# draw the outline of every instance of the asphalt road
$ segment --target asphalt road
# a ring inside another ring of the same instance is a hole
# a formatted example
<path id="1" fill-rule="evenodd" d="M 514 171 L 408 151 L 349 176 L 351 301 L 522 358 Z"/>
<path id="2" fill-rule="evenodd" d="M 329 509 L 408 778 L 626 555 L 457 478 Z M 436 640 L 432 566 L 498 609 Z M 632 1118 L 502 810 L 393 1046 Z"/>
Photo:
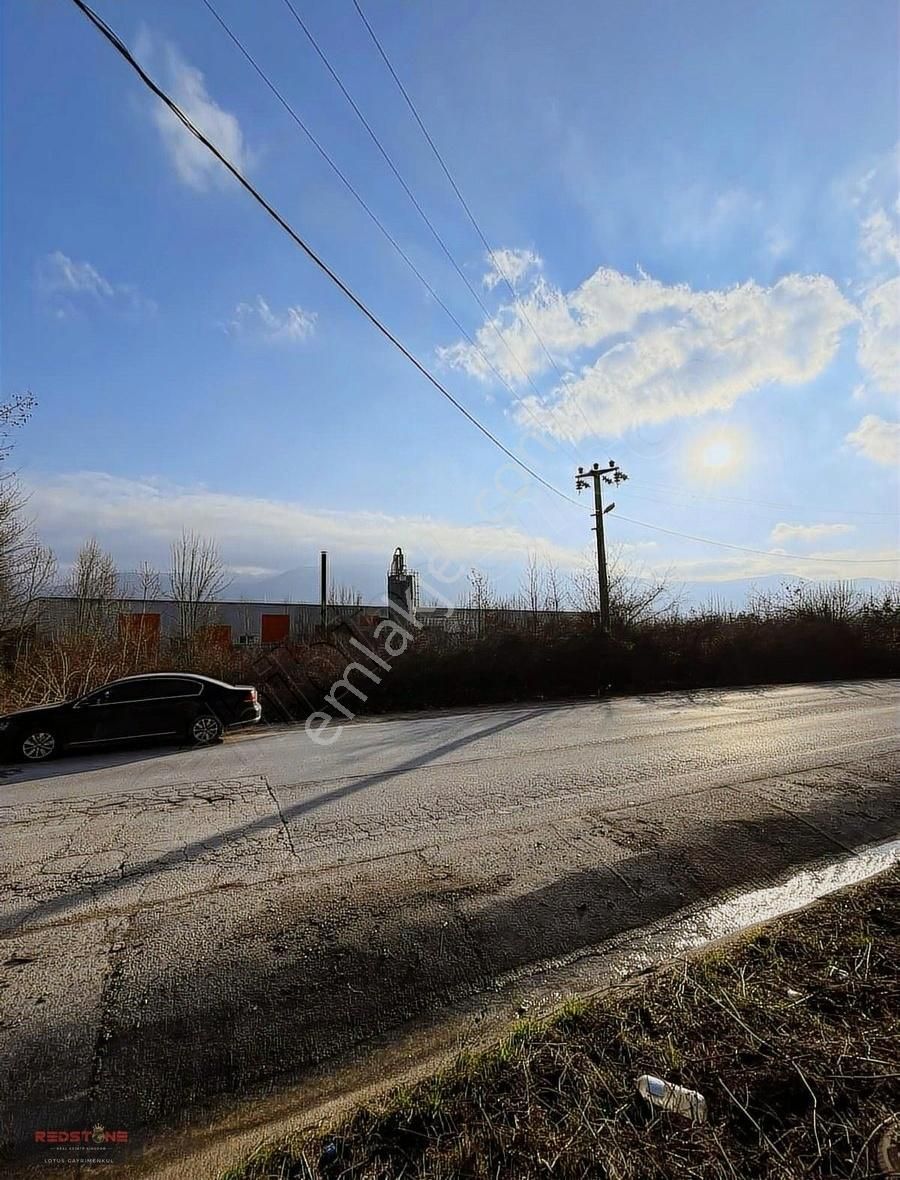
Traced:
<path id="1" fill-rule="evenodd" d="M 126 1126 L 135 1145 L 165 1123 L 188 1119 L 215 1095 L 248 1094 L 300 1075 L 311 1065 L 518 970 L 562 957 L 711 896 L 773 881 L 797 865 L 899 834 L 900 682 L 856 682 L 625 698 L 578 704 L 529 706 L 355 723 L 327 749 L 313 744 L 301 729 L 251 734 L 208 750 L 155 750 L 66 758 L 45 767 L 8 771 L 0 781 L 0 1129 L 9 1159 L 23 1151 L 37 1127 Z"/>

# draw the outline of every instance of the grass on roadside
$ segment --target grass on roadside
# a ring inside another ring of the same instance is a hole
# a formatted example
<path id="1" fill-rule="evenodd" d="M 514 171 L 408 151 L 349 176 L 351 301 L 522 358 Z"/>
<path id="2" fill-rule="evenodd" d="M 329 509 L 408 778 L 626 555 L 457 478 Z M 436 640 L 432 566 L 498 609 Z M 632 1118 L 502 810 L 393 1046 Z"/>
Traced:
<path id="1" fill-rule="evenodd" d="M 572 1000 L 549 1020 L 520 1022 L 498 1046 L 480 1054 L 464 1054 L 446 1071 L 388 1097 L 378 1109 L 360 1109 L 343 1123 L 258 1152 L 227 1174 L 226 1180 L 281 1180 L 322 1177 L 361 1180 L 449 1180 L 461 1177 L 519 1180 L 540 1177 L 634 1180 L 659 1177 L 762 1178 L 828 1177 L 856 1180 L 881 1174 L 876 1151 L 882 1132 L 900 1112 L 900 872 L 894 871 L 706 952 L 662 968 L 587 1003 Z M 646 1071 L 703 1092 L 710 1108 L 708 1122 L 698 1125 L 648 1106 L 635 1092 L 635 1078 Z"/>

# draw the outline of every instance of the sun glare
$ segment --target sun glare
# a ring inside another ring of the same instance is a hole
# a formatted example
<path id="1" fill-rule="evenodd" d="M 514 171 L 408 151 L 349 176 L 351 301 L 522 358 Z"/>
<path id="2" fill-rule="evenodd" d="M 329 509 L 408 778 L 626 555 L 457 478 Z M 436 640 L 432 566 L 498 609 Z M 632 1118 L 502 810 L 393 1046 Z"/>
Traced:
<path id="1" fill-rule="evenodd" d="M 705 445 L 701 453 L 701 462 L 704 467 L 715 470 L 729 467 L 734 461 L 734 450 L 730 443 L 723 441 L 714 441 Z"/>
<path id="2" fill-rule="evenodd" d="M 735 430 L 718 430 L 696 439 L 690 449 L 690 462 L 693 469 L 712 479 L 723 478 L 735 473 L 741 465 L 744 451 L 743 440 Z"/>

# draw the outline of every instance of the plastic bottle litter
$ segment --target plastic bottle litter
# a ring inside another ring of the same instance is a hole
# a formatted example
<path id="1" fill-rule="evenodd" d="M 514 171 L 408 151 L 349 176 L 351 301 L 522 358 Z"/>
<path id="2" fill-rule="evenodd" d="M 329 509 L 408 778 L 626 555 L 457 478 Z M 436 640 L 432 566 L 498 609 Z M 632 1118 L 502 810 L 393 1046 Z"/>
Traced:
<path id="1" fill-rule="evenodd" d="M 637 1079 L 637 1088 L 642 1097 L 653 1105 L 665 1110 L 677 1113 L 698 1122 L 706 1122 L 707 1106 L 704 1096 L 698 1092 L 645 1073 Z"/>
<path id="2" fill-rule="evenodd" d="M 896 1117 L 884 1132 L 879 1142 L 877 1150 L 877 1157 L 880 1168 L 885 1176 L 894 1176 L 900 1174 L 900 1117 Z"/>

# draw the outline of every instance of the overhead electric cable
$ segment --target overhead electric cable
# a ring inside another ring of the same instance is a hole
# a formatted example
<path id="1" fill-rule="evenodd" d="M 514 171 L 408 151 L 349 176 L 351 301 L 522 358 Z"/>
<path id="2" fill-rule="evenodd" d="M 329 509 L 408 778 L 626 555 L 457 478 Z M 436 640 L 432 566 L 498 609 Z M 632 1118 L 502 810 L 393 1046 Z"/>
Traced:
<path id="1" fill-rule="evenodd" d="M 840 507 L 826 507 L 807 504 L 800 505 L 753 499 L 746 497 L 732 496 L 707 492 L 693 492 L 689 490 L 668 485 L 643 481 L 642 486 L 665 492 L 676 492 L 681 495 L 700 500 L 714 500 L 730 503 L 746 504 L 782 510 L 823 513 L 841 515 L 857 515 L 895 518 L 900 516 L 900 512 L 888 512 L 872 510 L 864 510 Z"/>
<path id="2" fill-rule="evenodd" d="M 795 554 L 784 552 L 767 551 L 710 539 L 655 525 L 629 517 L 617 512 L 616 519 L 673 536 L 704 544 L 775 558 L 818 562 L 867 565 L 876 564 L 893 564 L 900 565 L 900 551 L 896 558 L 872 559 L 832 558 Z"/>
<path id="3" fill-rule="evenodd" d="M 449 392 L 416 356 L 397 338 L 350 288 L 299 235 L 285 219 L 203 133 L 195 125 L 167 93 L 154 81 L 133 56 L 119 36 L 82 0 L 71 0 L 75 5 L 109 42 L 139 76 L 144 84 L 158 97 L 192 135 L 210 151 L 281 228 L 330 279 L 356 307 L 459 412 L 513 462 L 549 491 L 580 508 L 579 502 L 541 476 L 503 443 Z"/>
<path id="4" fill-rule="evenodd" d="M 498 260 L 486 236 L 404 84 L 393 65 L 386 51 L 365 13 L 359 0 L 353 0 L 354 6 L 373 43 L 408 107 L 452 189 L 514 301 L 515 305 L 540 345 L 544 354 L 562 381 L 563 375 L 553 356 L 520 301 L 514 285 Z M 896 516 L 900 514 L 847 509 L 855 515 Z M 576 400 L 575 404 L 592 435 L 596 433 Z M 736 497 L 719 497 L 723 499 L 733 499 L 739 502 L 757 503 Z M 769 504 L 770 507 L 791 509 L 793 505 Z M 816 511 L 840 512 L 836 508 Z"/>
<path id="5" fill-rule="evenodd" d="M 182 124 L 234 177 L 239 183 L 308 257 L 341 291 L 354 305 L 459 412 L 513 462 L 548 490 L 577 507 L 581 507 L 578 501 L 550 483 L 531 468 L 474 417 L 402 343 L 299 235 L 292 227 L 227 158 L 195 125 L 167 93 L 155 82 L 134 57 L 119 36 L 82 0 L 71 1 L 138 75 L 145 86 L 155 94 Z M 618 514 L 619 519 L 638 526 L 703 544 L 771 557 L 810 561 L 839 562 L 846 564 L 893 564 L 897 559 L 862 559 L 828 558 L 760 550 L 692 535 Z"/>
<path id="6" fill-rule="evenodd" d="M 278 88 L 209 0 L 201 1 L 261 79 L 382 234 L 448 317 L 488 368 L 510 395 L 540 428 L 540 423 L 528 403 L 521 398 L 498 370 L 398 242 Z"/>
<path id="7" fill-rule="evenodd" d="M 348 103 L 443 252 L 477 303 L 484 317 L 538 398 L 541 394 L 532 377 L 517 356 L 479 294 L 467 276 L 403 176 L 362 110 L 352 96 L 291 0 L 283 0 L 285 5 L 335 82 Z"/>
<path id="8" fill-rule="evenodd" d="M 560 381 L 564 381 L 564 375 L 520 300 L 514 285 L 501 264 L 433 139 L 410 96 L 364 12 L 358 0 L 353 0 L 356 10 L 376 48 L 392 77 L 468 218 L 487 252 L 488 258 L 503 281 L 513 300 L 516 309 L 536 339 L 548 361 L 555 371 Z M 575 404 L 591 434 L 596 434 L 577 400 Z"/>

